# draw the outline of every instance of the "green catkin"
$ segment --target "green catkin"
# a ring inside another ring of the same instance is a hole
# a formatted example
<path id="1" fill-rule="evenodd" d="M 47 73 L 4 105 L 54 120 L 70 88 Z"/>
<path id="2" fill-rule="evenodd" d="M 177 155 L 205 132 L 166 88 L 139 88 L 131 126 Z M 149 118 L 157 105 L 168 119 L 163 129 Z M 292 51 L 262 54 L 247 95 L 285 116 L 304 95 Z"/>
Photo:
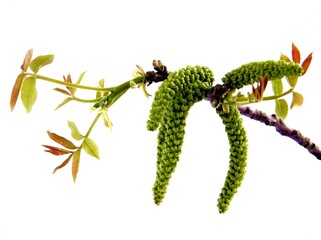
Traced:
<path id="1" fill-rule="evenodd" d="M 228 112 L 223 111 L 221 104 L 216 110 L 225 126 L 225 130 L 228 136 L 229 143 L 230 147 L 230 155 L 229 168 L 225 182 L 219 197 L 217 205 L 220 213 L 226 212 L 233 197 L 241 183 L 244 177 L 247 158 L 247 153 L 248 149 L 246 131 L 243 125 L 239 110 L 235 106 L 231 106 Z"/>
<path id="2" fill-rule="evenodd" d="M 282 60 L 277 61 L 270 60 L 266 61 L 258 62 L 253 62 L 245 64 L 240 67 L 229 72 L 222 78 L 223 83 L 231 90 L 243 88 L 241 87 L 251 84 L 251 81 L 259 81 L 260 77 L 267 76 L 269 80 L 280 79 L 286 76 L 298 76 L 302 75 L 303 71 L 302 67 L 298 64 L 291 62 L 286 62 Z"/>
<path id="3" fill-rule="evenodd" d="M 158 89 L 151 107 L 149 119 L 147 122 L 147 129 L 151 131 L 158 130 L 157 163 L 157 169 L 156 178 L 153 189 L 154 200 L 157 205 L 161 203 L 166 193 L 169 182 L 179 160 L 179 156 L 181 152 L 185 132 L 186 118 L 191 107 L 197 102 L 202 100 L 210 89 L 214 81 L 214 76 L 211 70 L 207 67 L 195 66 L 188 66 L 176 72 L 171 73 Z"/>

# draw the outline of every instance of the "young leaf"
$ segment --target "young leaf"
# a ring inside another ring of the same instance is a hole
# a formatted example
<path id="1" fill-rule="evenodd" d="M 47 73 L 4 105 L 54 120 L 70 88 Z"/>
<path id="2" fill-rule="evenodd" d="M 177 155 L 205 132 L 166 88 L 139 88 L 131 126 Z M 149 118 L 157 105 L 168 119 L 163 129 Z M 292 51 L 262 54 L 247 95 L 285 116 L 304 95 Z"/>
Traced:
<path id="1" fill-rule="evenodd" d="M 76 181 L 77 176 L 79 168 L 80 158 L 81 148 L 78 149 L 78 150 L 73 153 L 72 168 L 72 174 L 74 182 Z"/>
<path id="2" fill-rule="evenodd" d="M 47 131 L 48 136 L 54 141 L 59 144 L 66 148 L 71 149 L 75 149 L 77 148 L 72 142 L 65 138 L 57 134 L 53 133 L 49 131 Z"/>
<path id="3" fill-rule="evenodd" d="M 35 73 L 37 73 L 38 72 L 40 68 L 44 66 L 52 63 L 54 58 L 54 55 L 50 54 L 52 55 L 45 55 L 39 56 L 34 59 L 31 61 L 29 66 L 31 70 Z"/>
<path id="4" fill-rule="evenodd" d="M 80 84 L 81 81 L 83 77 L 86 72 L 83 72 L 83 74 L 82 72 L 78 78 L 77 82 L 74 84 Z M 69 90 L 72 96 L 74 96 L 75 92 L 76 92 L 77 88 L 72 87 L 68 87 Z"/>
<path id="5" fill-rule="evenodd" d="M 71 121 L 68 121 L 68 127 L 70 128 L 72 137 L 76 140 L 80 140 L 83 139 L 84 136 L 80 133 L 75 123 Z"/>
<path id="6" fill-rule="evenodd" d="M 98 159 L 100 158 L 99 155 L 99 150 L 97 145 L 93 140 L 89 138 L 85 138 L 82 145 L 87 154 L 89 154 L 89 155 L 94 157 Z"/>
<path id="7" fill-rule="evenodd" d="M 303 71 L 302 75 L 304 75 L 307 71 L 309 67 L 312 60 L 312 54 L 311 52 L 303 62 L 301 65 L 302 69 L 303 67 Z"/>
<path id="8" fill-rule="evenodd" d="M 36 81 L 37 80 L 33 77 L 27 77 L 23 82 L 21 89 L 21 99 L 25 108 L 28 113 L 32 110 L 32 107 L 35 102 L 37 98 Z"/>
<path id="9" fill-rule="evenodd" d="M 276 99 L 275 101 L 276 105 L 275 108 L 275 112 L 277 116 L 278 117 L 282 119 L 285 119 L 288 113 L 288 105 L 285 99 Z"/>
<path id="10" fill-rule="evenodd" d="M 48 148 L 43 151 L 48 152 L 54 155 L 58 156 L 67 154 L 71 153 L 71 151 L 64 149 L 52 146 L 46 145 L 41 145 L 46 148 Z"/>
<path id="11" fill-rule="evenodd" d="M 61 103 L 54 109 L 57 110 L 61 107 L 73 99 L 70 97 L 66 98 L 65 98 L 62 103 Z"/>
<path id="12" fill-rule="evenodd" d="M 111 130 L 112 130 L 112 123 L 108 115 L 107 110 L 103 110 L 102 112 L 102 116 L 104 123 L 105 126 Z"/>
<path id="13" fill-rule="evenodd" d="M 295 43 L 292 43 L 292 56 L 293 62 L 298 63 L 299 65 L 300 61 L 300 52 L 298 48 L 293 44 Z"/>
<path id="14" fill-rule="evenodd" d="M 294 88 L 296 85 L 298 80 L 298 76 L 290 76 L 286 77 L 287 81 L 292 88 Z"/>
<path id="15" fill-rule="evenodd" d="M 60 164 L 60 165 L 55 168 L 52 174 L 54 174 L 57 170 L 62 168 L 68 164 L 70 160 L 73 155 L 74 154 L 70 154 L 67 159 Z"/>
<path id="16" fill-rule="evenodd" d="M 291 62 L 291 61 L 286 55 L 281 53 L 280 60 L 282 60 L 286 62 Z"/>
<path id="17" fill-rule="evenodd" d="M 303 103 L 303 97 L 300 93 L 294 92 L 293 91 L 293 95 L 292 102 L 290 108 L 292 109 L 294 107 L 298 107 L 302 105 Z"/>
<path id="18" fill-rule="evenodd" d="M 67 91 L 67 90 L 59 88 L 56 88 L 52 89 L 63 94 L 70 96 L 70 92 Z"/>
<path id="19" fill-rule="evenodd" d="M 104 92 L 102 91 L 96 91 L 96 98 L 99 98 L 104 96 Z M 104 87 L 104 79 L 102 79 L 98 82 L 97 87 L 102 88 Z"/>
<path id="20" fill-rule="evenodd" d="M 10 106 L 12 112 L 15 106 L 20 92 L 21 86 L 23 82 L 25 76 L 24 73 L 20 73 L 22 74 L 19 74 L 16 80 L 12 89 L 10 101 Z"/>
<path id="21" fill-rule="evenodd" d="M 25 56 L 23 63 L 20 68 L 22 68 L 20 69 L 24 72 L 26 72 L 29 66 L 31 59 L 32 59 L 33 49 L 29 49 L 31 50 L 28 50 Z"/>
<path id="22" fill-rule="evenodd" d="M 277 79 L 272 81 L 271 82 L 273 91 L 275 96 L 278 95 L 282 94 L 283 92 L 283 84 L 281 79 Z"/>

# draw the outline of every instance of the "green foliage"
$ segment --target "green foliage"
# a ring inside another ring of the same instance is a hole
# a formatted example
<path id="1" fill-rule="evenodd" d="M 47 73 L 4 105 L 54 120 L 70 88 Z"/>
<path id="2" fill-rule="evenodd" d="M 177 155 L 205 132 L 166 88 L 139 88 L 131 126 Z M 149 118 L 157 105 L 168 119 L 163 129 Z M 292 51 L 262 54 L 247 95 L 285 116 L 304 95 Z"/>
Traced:
<path id="1" fill-rule="evenodd" d="M 33 77 L 28 77 L 23 81 L 21 89 L 21 99 L 25 108 L 28 113 L 31 112 L 33 106 L 37 98 L 36 81 L 37 80 Z"/>
<path id="2" fill-rule="evenodd" d="M 207 92 L 211 88 L 214 78 L 212 71 L 206 67 L 195 66 L 195 67 L 188 66 L 170 74 L 157 90 L 150 112 L 149 120 L 147 122 L 147 129 L 153 131 L 159 128 L 158 136 L 157 159 L 157 174 L 153 189 L 155 203 L 160 204 L 164 198 L 171 176 L 174 171 L 179 160 L 185 132 L 186 118 L 190 109 L 194 103 L 201 101 L 205 97 Z"/>
<path id="3" fill-rule="evenodd" d="M 29 68 L 36 74 L 39 70 L 41 68 L 44 66 L 52 63 L 54 59 L 54 55 L 50 54 L 51 55 L 47 55 L 39 56 L 34 59 L 30 62 Z"/>
<path id="4" fill-rule="evenodd" d="M 230 203 L 235 193 L 237 193 L 237 189 L 241 186 L 241 183 L 244 177 L 247 158 L 247 154 L 248 150 L 247 141 L 246 131 L 244 127 L 243 128 L 243 123 L 238 110 L 235 106 L 230 107 L 228 112 L 224 111 L 220 105 L 216 110 L 222 121 L 225 126 L 225 130 L 227 134 L 229 142 L 230 148 L 230 155 L 229 168 L 226 179 L 218 200 L 218 208 L 220 213 L 223 213 L 227 211 Z"/>
<path id="5" fill-rule="evenodd" d="M 285 119 L 287 117 L 288 111 L 289 108 L 287 103 L 285 99 L 276 99 L 275 101 L 276 105 L 275 108 L 275 112 L 278 117 L 282 119 Z"/>
<path id="6" fill-rule="evenodd" d="M 82 144 L 82 146 L 86 153 L 98 159 L 100 159 L 99 154 L 99 149 L 96 143 L 91 139 L 87 137 L 85 138 L 84 139 L 84 140 Z"/>
<path id="7" fill-rule="evenodd" d="M 257 62 L 253 62 L 245 64 L 236 69 L 233 70 L 226 74 L 222 79 L 223 83 L 232 90 L 242 88 L 243 86 L 250 85 L 252 81 L 259 81 L 260 77 L 266 76 L 270 80 L 281 79 L 286 76 L 298 76 L 302 75 L 303 71 L 302 67 L 296 63 L 290 62 L 286 62 L 282 60 L 276 61 L 269 60 L 267 61 Z"/>

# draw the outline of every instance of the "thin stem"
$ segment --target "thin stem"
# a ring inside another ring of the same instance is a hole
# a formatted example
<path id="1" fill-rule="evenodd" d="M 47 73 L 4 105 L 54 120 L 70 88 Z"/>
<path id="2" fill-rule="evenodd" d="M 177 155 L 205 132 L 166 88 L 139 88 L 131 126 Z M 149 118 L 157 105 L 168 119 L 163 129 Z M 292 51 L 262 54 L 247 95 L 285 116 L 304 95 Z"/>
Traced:
<path id="1" fill-rule="evenodd" d="M 88 130 L 84 137 L 87 138 L 90 134 L 96 123 L 100 117 L 102 113 L 100 111 L 96 116 Z"/>
<path id="2" fill-rule="evenodd" d="M 284 96 L 288 95 L 288 94 L 293 92 L 293 88 L 292 88 L 287 91 L 282 93 L 282 94 L 270 96 L 264 97 L 263 96 L 262 100 L 258 101 L 252 101 L 247 97 L 241 97 L 237 98 L 235 103 L 231 105 L 238 106 L 240 106 L 255 103 L 262 101 L 266 101 L 275 100 Z"/>
<path id="3" fill-rule="evenodd" d="M 104 98 L 103 97 L 92 99 L 83 99 L 75 97 L 72 97 L 72 100 L 84 103 L 95 103 L 100 101 Z"/>

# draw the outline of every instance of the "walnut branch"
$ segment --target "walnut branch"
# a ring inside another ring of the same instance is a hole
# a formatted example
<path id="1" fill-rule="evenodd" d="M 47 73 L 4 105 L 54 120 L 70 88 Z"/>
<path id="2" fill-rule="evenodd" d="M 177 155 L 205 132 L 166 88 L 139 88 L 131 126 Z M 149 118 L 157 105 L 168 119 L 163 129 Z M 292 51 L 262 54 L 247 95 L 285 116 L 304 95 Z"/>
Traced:
<path id="1" fill-rule="evenodd" d="M 318 159 L 321 160 L 321 151 L 319 147 L 308 138 L 301 134 L 301 132 L 297 130 L 290 128 L 286 125 L 282 119 L 278 118 L 274 114 L 270 116 L 263 112 L 259 110 L 252 110 L 250 107 L 246 106 L 239 106 L 238 108 L 241 114 L 254 120 L 256 120 L 263 123 L 268 126 L 272 126 L 275 127 L 276 131 L 280 133 L 282 135 L 290 138 L 305 148 L 313 155 Z"/>

